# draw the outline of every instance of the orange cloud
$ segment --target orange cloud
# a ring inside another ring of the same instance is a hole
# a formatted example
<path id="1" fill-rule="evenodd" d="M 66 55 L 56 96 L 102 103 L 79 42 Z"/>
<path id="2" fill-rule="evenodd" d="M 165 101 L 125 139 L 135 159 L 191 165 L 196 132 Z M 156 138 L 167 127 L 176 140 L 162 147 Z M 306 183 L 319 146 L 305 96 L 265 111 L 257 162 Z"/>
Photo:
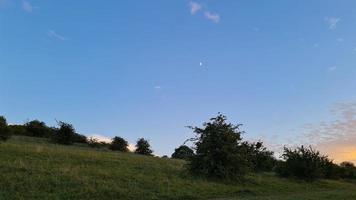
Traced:
<path id="1" fill-rule="evenodd" d="M 340 104 L 337 104 L 331 111 L 332 114 L 336 116 L 336 120 L 327 122 L 323 121 L 316 125 L 310 124 L 306 126 L 306 132 L 304 135 L 307 139 L 307 143 L 312 144 L 320 151 L 326 154 L 336 162 L 349 161 L 356 163 L 356 103 L 344 103 Z"/>

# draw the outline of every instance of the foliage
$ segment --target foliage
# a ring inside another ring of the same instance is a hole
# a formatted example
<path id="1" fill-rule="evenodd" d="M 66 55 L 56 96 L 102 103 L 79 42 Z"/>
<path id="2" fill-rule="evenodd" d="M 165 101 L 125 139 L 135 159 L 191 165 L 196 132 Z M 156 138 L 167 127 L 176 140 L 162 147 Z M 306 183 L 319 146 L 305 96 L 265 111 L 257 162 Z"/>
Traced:
<path id="1" fill-rule="evenodd" d="M 88 143 L 89 147 L 96 148 L 100 148 L 101 146 L 101 144 L 97 138 L 91 137 L 87 139 L 87 145 Z"/>
<path id="2" fill-rule="evenodd" d="M 83 135 L 76 133 L 74 133 L 72 140 L 74 143 L 87 143 L 87 137 Z"/>
<path id="3" fill-rule="evenodd" d="M 249 160 L 247 154 L 247 149 L 242 145 L 241 138 L 242 133 L 239 129 L 241 124 L 236 125 L 226 122 L 226 116 L 219 114 L 218 116 L 203 124 L 204 128 L 195 127 L 191 127 L 196 134 L 196 138 L 191 139 L 194 143 L 196 147 L 196 153 L 192 158 L 188 166 L 192 173 L 205 176 L 210 178 L 229 179 L 242 179 L 249 170 L 250 166 Z"/>
<path id="4" fill-rule="evenodd" d="M 26 129 L 27 128 L 23 125 L 9 125 L 8 127 L 12 135 L 22 136 L 26 136 L 28 135 Z"/>
<path id="5" fill-rule="evenodd" d="M 121 137 L 114 137 L 112 140 L 112 141 L 109 147 L 110 150 L 115 151 L 127 152 L 129 151 L 128 148 L 128 142 L 124 139 Z"/>
<path id="6" fill-rule="evenodd" d="M 73 126 L 73 125 L 59 121 L 58 124 L 59 128 L 56 131 L 55 135 L 53 139 L 55 143 L 67 145 L 73 144 L 76 132 Z"/>
<path id="7" fill-rule="evenodd" d="M 6 118 L 2 116 L 0 116 L 0 142 L 3 141 L 5 141 L 9 139 L 11 135 L 10 131 L 9 130 Z"/>
<path id="8" fill-rule="evenodd" d="M 148 141 L 149 140 L 143 139 L 145 138 L 141 138 L 137 140 L 136 148 L 135 152 L 136 154 L 147 155 L 151 156 L 153 152 L 151 149 L 151 147 Z"/>
<path id="9" fill-rule="evenodd" d="M 340 163 L 340 169 L 339 167 L 340 172 L 340 176 L 341 178 L 350 179 L 356 179 L 356 168 L 354 164 L 350 162 L 345 161 L 345 162 Z"/>
<path id="10" fill-rule="evenodd" d="M 138 156 L 134 154 L 118 154 L 114 152 L 95 150 L 75 144 L 71 146 L 60 146 L 47 143 L 45 139 L 14 136 L 9 142 L 0 145 L 0 172 L 1 176 L 0 187 L 0 199 L 5 200 L 42 199 L 62 199 L 69 200 L 98 199 L 143 200 L 147 199 L 164 200 L 205 200 L 209 199 L 274 200 L 319 200 L 323 199 L 334 200 L 349 200 L 356 199 L 356 185 L 348 181 L 336 180 L 323 180 L 316 182 L 301 182 L 277 177 L 270 173 L 251 174 L 246 177 L 247 181 L 243 184 L 233 184 L 209 180 L 185 174 L 184 161 L 172 159 L 159 159 L 147 156 Z"/>
<path id="11" fill-rule="evenodd" d="M 355 167 L 354 163 L 347 161 L 343 161 L 345 162 L 341 162 L 340 165 L 341 167 L 350 168 L 355 168 Z"/>
<path id="12" fill-rule="evenodd" d="M 27 136 L 38 137 L 44 137 L 49 138 L 53 137 L 55 131 L 54 129 L 47 126 L 44 122 L 37 120 L 32 120 L 34 121 L 27 122 L 24 126 L 26 130 L 26 134 Z"/>
<path id="13" fill-rule="evenodd" d="M 272 151 L 268 151 L 266 147 L 263 146 L 263 142 L 259 141 L 260 142 L 253 143 L 243 142 L 243 146 L 247 149 L 247 155 L 251 164 L 252 169 L 257 172 L 266 171 L 272 171 L 276 163 L 276 160 Z"/>
<path id="14" fill-rule="evenodd" d="M 171 157 L 174 159 L 178 159 L 189 160 L 194 156 L 194 151 L 192 149 L 185 145 L 181 145 L 180 147 L 176 148 L 174 152 Z"/>
<path id="15" fill-rule="evenodd" d="M 334 165 L 331 160 L 329 160 L 327 156 L 321 155 L 320 152 L 312 148 L 313 147 L 306 148 L 302 146 L 295 149 L 291 149 L 284 147 L 284 152 L 282 156 L 285 160 L 285 162 L 280 162 L 276 170 L 279 175 L 289 177 L 295 177 L 306 180 L 311 181 L 322 178 L 327 178 L 335 175 L 334 169 Z"/>

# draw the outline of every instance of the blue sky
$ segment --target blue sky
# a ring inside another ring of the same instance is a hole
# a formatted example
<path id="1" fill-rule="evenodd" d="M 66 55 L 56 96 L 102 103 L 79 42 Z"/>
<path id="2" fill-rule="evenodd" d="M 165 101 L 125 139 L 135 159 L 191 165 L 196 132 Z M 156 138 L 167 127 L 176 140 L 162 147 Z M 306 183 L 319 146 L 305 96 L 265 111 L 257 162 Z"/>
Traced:
<path id="1" fill-rule="evenodd" d="M 227 115 L 231 122 L 244 123 L 245 139 L 262 139 L 271 144 L 282 144 L 298 138 L 305 129 L 306 124 L 318 124 L 322 121 L 338 120 L 328 112 L 339 103 L 356 102 L 356 1 L 350 0 L 337 1 L 325 0 L 282 0 L 268 1 L 246 0 L 210 0 L 194 1 L 174 0 L 132 1 L 126 0 L 88 1 L 0 0 L 0 112 L 7 117 L 10 123 L 22 123 L 27 120 L 40 119 L 51 125 L 55 125 L 55 119 L 73 123 L 78 131 L 89 136 L 94 134 L 109 137 L 119 135 L 134 143 L 138 137 L 149 138 L 157 155 L 169 154 L 186 139 L 193 135 L 186 125 L 198 125 L 220 112 Z"/>

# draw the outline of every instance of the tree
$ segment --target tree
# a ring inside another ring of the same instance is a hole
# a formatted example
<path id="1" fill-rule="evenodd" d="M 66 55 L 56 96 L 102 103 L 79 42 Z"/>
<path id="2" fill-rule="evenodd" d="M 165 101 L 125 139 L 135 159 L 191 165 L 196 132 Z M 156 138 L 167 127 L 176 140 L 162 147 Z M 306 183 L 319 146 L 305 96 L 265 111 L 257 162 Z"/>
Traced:
<path id="1" fill-rule="evenodd" d="M 340 165 L 341 167 L 350 168 L 355 168 L 355 167 L 354 163 L 347 161 L 343 161 L 345 162 L 341 162 Z"/>
<path id="2" fill-rule="evenodd" d="M 7 122 L 5 117 L 1 116 L 0 117 L 0 142 L 3 141 L 5 141 L 9 139 L 11 135 L 9 130 Z"/>
<path id="3" fill-rule="evenodd" d="M 80 135 L 82 134 L 75 133 L 73 136 L 72 141 L 75 143 L 87 143 L 87 141 L 88 141 L 86 136 L 84 135 Z"/>
<path id="4" fill-rule="evenodd" d="M 143 138 L 141 138 L 137 141 L 135 153 L 137 154 L 146 155 L 152 156 L 153 150 L 152 152 L 151 147 L 148 141 Z"/>
<path id="5" fill-rule="evenodd" d="M 101 144 L 97 138 L 91 137 L 87 139 L 87 144 L 88 142 L 89 147 L 96 148 L 100 148 L 101 146 Z"/>
<path id="6" fill-rule="evenodd" d="M 226 116 L 219 114 L 217 117 L 211 118 L 209 122 L 204 123 L 202 128 L 196 127 L 190 127 L 196 134 L 195 138 L 189 139 L 195 143 L 196 154 L 192 158 L 188 166 L 192 173 L 205 176 L 209 178 L 228 179 L 235 179 L 233 180 L 241 179 L 249 170 L 250 165 L 247 154 L 246 148 L 242 145 L 241 140 L 242 141 L 240 128 L 241 124 L 234 125 L 226 122 Z"/>
<path id="7" fill-rule="evenodd" d="M 176 148 L 174 153 L 173 153 L 171 157 L 175 159 L 180 159 L 187 160 L 191 159 L 194 155 L 194 151 L 192 149 L 185 145 L 181 145 L 180 147 Z"/>
<path id="8" fill-rule="evenodd" d="M 342 178 L 349 179 L 355 179 L 356 177 L 356 168 L 354 164 L 354 163 L 346 161 L 345 161 L 341 163 L 340 162 L 340 167 L 339 169 L 340 175 Z"/>
<path id="9" fill-rule="evenodd" d="M 318 151 L 311 147 L 307 148 L 302 146 L 295 149 L 291 149 L 284 147 L 284 152 L 281 158 L 284 158 L 285 162 L 281 162 L 277 168 L 277 173 L 282 176 L 290 177 L 294 177 L 302 179 L 309 181 L 312 181 L 316 179 L 333 177 L 335 174 L 335 166 L 331 160 L 329 160 L 327 156 L 323 155 Z"/>
<path id="10" fill-rule="evenodd" d="M 268 151 L 266 147 L 264 147 L 263 142 L 259 141 L 260 142 L 253 143 L 243 142 L 243 146 L 245 147 L 247 151 L 247 155 L 251 164 L 253 170 L 257 172 L 266 171 L 272 171 L 276 163 L 276 160 L 272 151 Z"/>
<path id="11" fill-rule="evenodd" d="M 51 138 L 53 135 L 54 134 L 54 130 L 53 129 L 48 127 L 44 122 L 38 120 L 35 120 L 28 122 L 24 125 L 28 136 L 35 137 L 42 137 Z"/>
<path id="12" fill-rule="evenodd" d="M 67 145 L 73 144 L 74 134 L 75 136 L 76 132 L 72 124 L 65 123 L 60 121 L 58 124 L 59 128 L 56 131 L 54 138 L 54 142 L 57 143 Z"/>
<path id="13" fill-rule="evenodd" d="M 114 137 L 112 140 L 111 144 L 109 148 L 110 150 L 115 151 L 127 152 L 129 151 L 128 148 L 128 142 L 126 140 L 121 137 Z"/>

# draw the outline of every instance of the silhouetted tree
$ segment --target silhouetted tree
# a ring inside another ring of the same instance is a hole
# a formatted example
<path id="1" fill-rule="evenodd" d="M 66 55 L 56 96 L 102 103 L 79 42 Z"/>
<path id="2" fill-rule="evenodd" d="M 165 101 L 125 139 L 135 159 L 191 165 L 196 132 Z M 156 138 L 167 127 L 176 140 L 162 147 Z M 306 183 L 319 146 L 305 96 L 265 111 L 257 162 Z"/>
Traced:
<path id="1" fill-rule="evenodd" d="M 153 152 L 151 149 L 151 147 L 148 141 L 143 138 L 141 138 L 137 141 L 135 153 L 138 154 L 144 155 L 148 155 L 151 156 Z"/>
<path id="2" fill-rule="evenodd" d="M 342 167 L 350 168 L 354 168 L 355 167 L 354 163 L 347 161 L 343 161 L 345 162 L 341 162 L 340 165 Z"/>
<path id="3" fill-rule="evenodd" d="M 181 145 L 180 147 L 176 148 L 174 153 L 173 153 L 171 157 L 175 159 L 182 159 L 187 160 L 191 159 L 194 155 L 194 151 L 192 149 L 185 145 Z"/>
<path id="4" fill-rule="evenodd" d="M 192 158 L 189 167 L 190 171 L 196 174 L 202 175 L 207 177 L 225 179 L 241 179 L 249 170 L 250 165 L 247 154 L 247 151 L 242 144 L 241 132 L 239 129 L 241 124 L 234 125 L 226 122 L 226 116 L 219 114 L 217 117 L 211 118 L 209 122 L 204 123 L 202 128 L 196 127 L 191 127 L 196 134 L 196 138 L 191 139 L 194 143 L 196 147 L 196 153 Z"/>
<path id="5" fill-rule="evenodd" d="M 276 160 L 272 151 L 268 151 L 266 147 L 263 146 L 263 142 L 259 141 L 260 142 L 253 143 L 243 142 L 243 146 L 247 149 L 247 155 L 251 164 L 252 169 L 257 172 L 262 171 L 272 171 L 276 163 Z"/>
<path id="6" fill-rule="evenodd" d="M 50 138 L 52 137 L 54 133 L 54 129 L 51 128 L 47 126 L 44 122 L 38 120 L 35 120 L 28 122 L 24 125 L 26 130 L 26 132 L 28 136 L 37 137 L 45 137 Z"/>
<path id="7" fill-rule="evenodd" d="M 340 176 L 341 178 L 350 179 L 356 179 L 356 168 L 354 164 L 354 163 L 346 161 L 345 161 L 341 163 L 340 164 L 340 170 L 339 168 Z"/>
<path id="8" fill-rule="evenodd" d="M 87 137 L 84 135 L 80 135 L 82 134 L 75 133 L 73 136 L 72 141 L 75 143 L 87 143 Z"/>
<path id="9" fill-rule="evenodd" d="M 87 139 L 87 144 L 88 142 L 89 147 L 96 148 L 100 148 L 101 146 L 101 144 L 98 139 L 94 138 L 95 137 L 91 137 Z"/>
<path id="10" fill-rule="evenodd" d="M 8 127 L 7 121 L 5 117 L 1 116 L 0 117 L 0 142 L 3 141 L 5 141 L 9 139 L 11 135 L 9 130 Z"/>
<path id="11" fill-rule="evenodd" d="M 54 138 L 54 142 L 57 143 L 67 145 L 73 144 L 74 134 L 75 136 L 76 132 L 72 124 L 65 123 L 60 121 L 58 124 L 59 128 L 56 131 Z"/>
<path id="12" fill-rule="evenodd" d="M 282 156 L 286 162 L 280 162 L 277 168 L 277 174 L 284 176 L 295 177 L 306 180 L 311 181 L 321 178 L 328 178 L 334 176 L 336 172 L 334 172 L 335 166 L 332 162 L 328 157 L 320 154 L 320 152 L 312 148 L 313 147 L 306 148 L 302 146 L 295 149 L 284 148 L 284 152 Z"/>
<path id="13" fill-rule="evenodd" d="M 24 136 L 28 135 L 26 129 L 27 128 L 23 125 L 9 125 L 8 127 L 12 135 L 15 135 Z"/>
<path id="14" fill-rule="evenodd" d="M 115 151 L 127 152 L 129 151 L 128 148 L 128 142 L 126 140 L 121 137 L 114 137 L 112 140 L 111 144 L 109 148 L 110 150 Z"/>

